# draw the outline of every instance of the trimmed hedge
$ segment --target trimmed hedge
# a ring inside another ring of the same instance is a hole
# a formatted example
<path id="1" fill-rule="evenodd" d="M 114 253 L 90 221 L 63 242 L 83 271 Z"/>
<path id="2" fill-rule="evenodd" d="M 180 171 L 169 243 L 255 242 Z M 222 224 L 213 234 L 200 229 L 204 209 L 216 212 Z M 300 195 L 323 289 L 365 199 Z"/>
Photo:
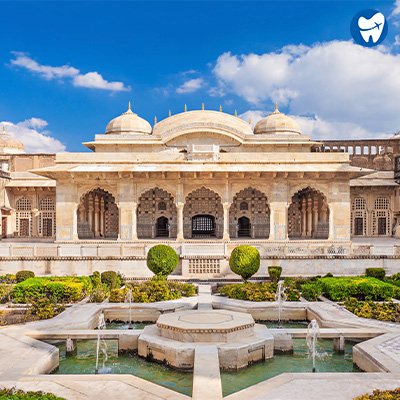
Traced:
<path id="1" fill-rule="evenodd" d="M 17 283 L 23 282 L 24 281 L 30 278 L 34 278 L 35 276 L 34 272 L 32 271 L 27 270 L 25 271 L 18 271 L 16 274 L 16 279 Z"/>
<path id="2" fill-rule="evenodd" d="M 113 289 L 109 298 L 109 303 L 120 303 L 126 301 L 129 288 L 132 289 L 132 302 L 137 303 L 146 303 L 169 300 L 178 299 L 182 297 L 187 297 L 194 296 L 196 292 L 196 287 L 192 284 L 168 281 L 156 280 L 151 280 L 139 284 L 133 283 L 127 284 L 124 289 Z"/>
<path id="3" fill-rule="evenodd" d="M 319 280 L 322 287 L 323 293 L 333 301 L 341 301 L 347 298 L 353 297 L 359 300 L 365 300 L 367 299 L 376 301 L 389 300 L 394 297 L 399 299 L 400 295 L 400 288 L 397 287 L 390 284 L 371 277 L 364 277 L 359 277 L 322 278 Z"/>
<path id="4" fill-rule="evenodd" d="M 239 275 L 246 281 L 257 272 L 260 266 L 260 255 L 259 251 L 255 247 L 248 245 L 241 245 L 234 248 L 231 254 L 230 261 L 229 260 L 230 269 L 235 273 Z"/>
<path id="5" fill-rule="evenodd" d="M 46 393 L 41 391 L 33 392 L 32 391 L 26 392 L 12 388 L 13 389 L 0 389 L 0 399 L 17 400 L 66 400 L 65 398 L 59 397 L 49 393 Z"/>
<path id="6" fill-rule="evenodd" d="M 85 296 L 89 294 L 92 288 L 92 283 L 90 277 L 37 277 L 28 279 L 14 286 L 12 294 L 13 300 L 17 303 L 28 303 L 35 299 L 45 296 L 49 298 L 51 297 L 55 298 L 58 302 L 74 302 L 80 300 Z"/>
<path id="7" fill-rule="evenodd" d="M 277 284 L 269 283 L 252 283 L 246 282 L 246 283 L 227 285 L 222 287 L 218 289 L 218 293 L 222 295 L 233 299 L 253 301 L 259 302 L 260 301 L 275 301 L 275 295 L 277 288 Z M 288 301 L 298 301 L 300 298 L 300 294 L 295 288 L 291 287 L 287 287 L 285 291 Z"/>
<path id="8" fill-rule="evenodd" d="M 177 254 L 173 248 L 169 246 L 160 244 L 152 247 L 149 251 L 147 257 L 147 266 L 155 275 L 167 277 L 169 275 L 174 271 L 178 264 L 179 258 Z"/>
<path id="9" fill-rule="evenodd" d="M 269 276 L 272 283 L 276 283 L 279 281 L 282 271 L 282 267 L 280 266 L 269 266 L 268 269 Z"/>
<path id="10" fill-rule="evenodd" d="M 383 280 L 385 277 L 386 272 L 385 271 L 383 268 L 367 268 L 366 271 L 366 276 L 368 277 L 372 277 L 381 280 Z"/>
<path id="11" fill-rule="evenodd" d="M 117 273 L 114 271 L 106 271 L 101 273 L 101 282 L 104 284 L 111 290 L 115 289 L 117 285 Z"/>

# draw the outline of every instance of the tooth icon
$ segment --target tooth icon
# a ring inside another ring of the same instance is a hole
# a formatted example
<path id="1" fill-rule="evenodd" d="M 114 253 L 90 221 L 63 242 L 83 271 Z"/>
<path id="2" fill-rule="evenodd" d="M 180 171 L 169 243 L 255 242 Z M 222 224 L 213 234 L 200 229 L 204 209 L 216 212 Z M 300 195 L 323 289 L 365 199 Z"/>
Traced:
<path id="1" fill-rule="evenodd" d="M 369 19 L 363 18 L 365 17 L 360 17 L 358 21 L 358 27 L 359 25 L 361 35 L 367 44 L 372 36 L 373 43 L 377 43 L 382 34 L 385 22 L 385 16 L 381 13 L 377 13 Z"/>

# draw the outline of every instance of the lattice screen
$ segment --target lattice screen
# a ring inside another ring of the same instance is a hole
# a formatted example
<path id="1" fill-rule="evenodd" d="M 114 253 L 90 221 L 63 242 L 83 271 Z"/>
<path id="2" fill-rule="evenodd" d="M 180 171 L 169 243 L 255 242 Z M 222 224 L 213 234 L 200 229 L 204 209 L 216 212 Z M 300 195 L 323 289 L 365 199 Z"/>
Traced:
<path id="1" fill-rule="evenodd" d="M 384 235 L 389 237 L 391 234 L 391 215 L 389 207 L 389 200 L 385 197 L 378 197 L 374 203 L 374 209 L 372 213 L 372 217 L 373 221 L 372 220 L 373 235 L 380 236 Z"/>
<path id="2" fill-rule="evenodd" d="M 356 226 L 355 226 L 358 218 L 362 218 L 362 224 L 363 222 L 362 231 L 362 235 L 366 235 L 367 233 L 367 215 L 366 202 L 364 198 L 360 197 L 355 197 L 352 202 L 351 217 L 351 234 L 354 235 L 360 235 L 360 232 L 357 231 Z"/>

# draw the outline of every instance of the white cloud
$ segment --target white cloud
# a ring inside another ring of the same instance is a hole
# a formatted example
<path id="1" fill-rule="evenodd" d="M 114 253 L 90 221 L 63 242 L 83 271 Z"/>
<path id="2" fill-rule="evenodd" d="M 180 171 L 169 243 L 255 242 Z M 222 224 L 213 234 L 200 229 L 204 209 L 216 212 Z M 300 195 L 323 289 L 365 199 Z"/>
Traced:
<path id="1" fill-rule="evenodd" d="M 47 65 L 42 65 L 30 58 L 28 54 L 20 52 L 12 52 L 16 58 L 10 61 L 13 66 L 22 67 L 32 72 L 37 73 L 43 78 L 47 80 L 71 78 L 74 86 L 96 89 L 102 89 L 115 92 L 118 91 L 129 91 L 132 89 L 128 86 L 127 88 L 122 82 L 109 82 L 102 77 L 97 71 L 81 74 L 79 69 L 66 65 L 58 67 L 55 67 Z"/>
<path id="2" fill-rule="evenodd" d="M 202 78 L 195 78 L 197 79 L 192 79 L 187 81 L 182 85 L 176 89 L 176 92 L 180 94 L 188 93 L 192 93 L 198 90 L 204 86 L 204 82 Z"/>
<path id="3" fill-rule="evenodd" d="M 394 46 L 399 46 L 400 44 L 400 35 L 396 35 L 395 37 L 395 41 L 393 45 Z"/>
<path id="4" fill-rule="evenodd" d="M 38 118 L 32 118 L 18 123 L 14 123 L 7 121 L 0 122 L 0 126 L 4 125 L 7 133 L 8 133 L 24 144 L 26 153 L 52 153 L 65 151 L 66 147 L 58 140 L 50 136 L 50 132 L 46 131 L 41 131 L 48 123 L 42 119 Z"/>
<path id="5" fill-rule="evenodd" d="M 258 121 L 268 115 L 266 112 L 259 110 L 249 110 L 237 116 L 246 122 L 249 122 L 251 117 L 251 122 L 252 128 L 254 128 Z"/>
<path id="6" fill-rule="evenodd" d="M 347 129 L 360 137 L 371 134 L 392 133 L 400 128 L 400 114 L 398 108 L 400 101 L 400 54 L 393 54 L 384 46 L 374 49 L 362 47 L 351 42 L 334 41 L 326 43 L 317 43 L 309 47 L 301 45 L 284 47 L 278 52 L 262 54 L 234 55 L 226 52 L 219 57 L 213 71 L 218 80 L 220 90 L 240 96 L 253 105 L 260 105 L 277 101 L 280 106 L 287 106 L 292 115 L 317 115 L 314 132 L 323 132 L 321 121 L 336 129 Z M 336 132 L 330 138 L 347 137 L 344 131 Z"/>
<path id="7" fill-rule="evenodd" d="M 394 4 L 394 9 L 391 15 L 389 16 L 398 16 L 400 13 L 400 0 L 396 0 Z"/>

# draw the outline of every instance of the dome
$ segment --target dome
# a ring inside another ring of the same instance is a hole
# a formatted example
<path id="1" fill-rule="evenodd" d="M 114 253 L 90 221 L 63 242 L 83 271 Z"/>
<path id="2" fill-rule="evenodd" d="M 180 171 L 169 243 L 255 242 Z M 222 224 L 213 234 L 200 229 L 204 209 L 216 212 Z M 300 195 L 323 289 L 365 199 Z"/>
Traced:
<path id="1" fill-rule="evenodd" d="M 277 104 L 275 110 L 275 111 L 259 121 L 256 125 L 254 129 L 254 134 L 294 134 L 299 135 L 301 134 L 299 126 L 295 120 L 278 111 Z"/>
<path id="2" fill-rule="evenodd" d="M 106 128 L 105 134 L 151 134 L 152 130 L 151 126 L 148 122 L 131 111 L 129 102 L 129 108 L 126 112 L 110 121 Z"/>
<path id="3" fill-rule="evenodd" d="M 390 138 L 390 139 L 394 139 L 399 140 L 400 138 L 400 132 L 397 133 Z"/>
<path id="4" fill-rule="evenodd" d="M 3 126 L 3 131 L 0 135 L 0 152 L 3 153 L 23 153 L 25 152 L 24 145 L 5 131 L 5 126 Z"/>

